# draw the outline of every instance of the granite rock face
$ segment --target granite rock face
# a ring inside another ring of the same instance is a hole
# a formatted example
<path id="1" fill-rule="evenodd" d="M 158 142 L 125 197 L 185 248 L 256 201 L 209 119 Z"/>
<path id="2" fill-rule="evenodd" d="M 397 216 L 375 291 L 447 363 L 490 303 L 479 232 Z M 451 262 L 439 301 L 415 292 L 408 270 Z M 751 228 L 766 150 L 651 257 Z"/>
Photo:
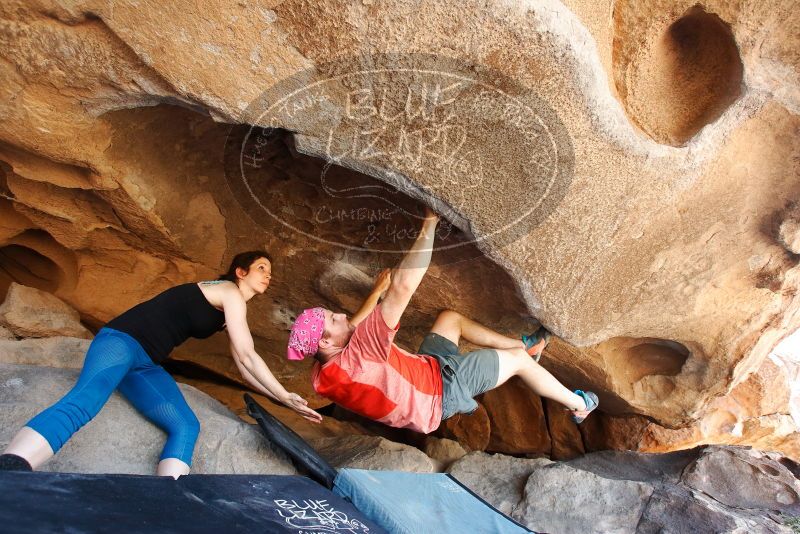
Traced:
<path id="1" fill-rule="evenodd" d="M 10 0 L 0 10 L 0 268 L 0 289 L 15 282 L 50 292 L 77 309 L 85 323 L 93 327 L 173 284 L 213 277 L 238 250 L 267 247 L 275 258 L 273 287 L 250 305 L 251 323 L 269 365 L 319 405 L 308 384 L 308 366 L 282 362 L 287 324 L 300 309 L 316 303 L 352 312 L 367 279 L 398 259 L 420 200 L 436 207 L 453 223 L 448 249 L 441 249 L 406 318 L 399 340 L 413 350 L 440 310 L 451 308 L 515 337 L 539 321 L 560 336 L 548 349 L 542 362 L 570 386 L 597 391 L 608 414 L 640 413 L 668 429 L 692 425 L 706 416 L 710 405 L 746 381 L 783 337 L 800 326 L 797 254 L 800 96 L 798 13 L 793 2 L 665 1 L 428 2 L 286 1 L 274 6 L 179 1 L 157 4 Z M 259 124 L 260 97 L 283 80 L 306 88 L 347 71 L 363 74 L 328 86 L 327 97 L 299 100 L 271 124 L 289 132 L 258 146 L 256 186 L 246 196 L 226 166 L 225 146 L 233 125 Z M 500 92 L 467 91 L 421 95 L 427 79 L 382 76 L 380 66 L 419 73 L 433 58 L 442 69 L 491 81 Z M 497 429 L 486 429 L 469 447 L 492 441 L 512 453 L 514 438 L 507 421 L 497 420 Z M 427 113 L 399 114 L 420 100 L 440 106 Z M 558 152 L 541 151 L 542 127 L 544 123 Z M 766 422 L 742 428 L 752 436 L 781 426 Z M 506 234 L 500 231 L 528 211 L 534 213 Z M 521 101 L 543 122 L 524 120 Z M 321 288 L 315 280 L 322 278 L 347 289 Z M 703 439 L 734 440 L 721 432 Z M 373 100 L 355 99 L 367 87 Z M 527 396 L 506 403 L 534 402 Z"/>
<path id="2" fill-rule="evenodd" d="M 460 459 L 467 454 L 464 448 L 456 441 L 448 439 L 442 439 L 430 436 L 425 441 L 424 450 L 425 454 L 433 460 L 436 471 L 444 471 L 454 462 Z"/>
<path id="3" fill-rule="evenodd" d="M 800 417 L 800 391 L 797 386 L 800 369 L 798 346 L 800 335 L 795 333 L 779 344 L 757 371 L 735 386 L 730 393 L 713 400 L 704 410 L 699 422 L 686 428 L 671 429 L 637 416 L 617 417 L 602 415 L 585 423 L 580 427 L 587 450 L 617 449 L 647 452 L 663 452 L 686 449 L 709 443 L 747 445 L 758 449 L 776 451 L 796 461 L 800 460 L 798 421 Z"/>
<path id="4" fill-rule="evenodd" d="M 10 339 L 0 339 L 0 362 L 5 363 L 42 366 L 59 368 L 76 369 L 82 368 L 86 352 L 91 342 L 87 339 L 57 336 L 48 338 Z"/>
<path id="5" fill-rule="evenodd" d="M 387 440 L 376 436 L 351 436 L 343 437 L 318 438 L 309 442 L 333 467 L 346 467 L 360 469 L 386 470 L 420 472 L 431 472 L 435 469 L 432 460 L 424 453 L 416 448 Z"/>
<path id="6" fill-rule="evenodd" d="M 784 523 L 785 519 L 796 515 L 795 493 L 799 483 L 787 460 L 743 448 L 733 447 L 711 447 L 674 453 L 654 454 L 609 451 L 589 454 L 568 462 L 517 459 L 472 452 L 451 466 L 449 472 L 493 505 L 534 530 L 548 532 L 612 532 L 616 533 L 697 532 L 733 533 L 744 532 L 792 532 Z M 781 493 L 758 496 L 777 485 L 781 485 Z"/>
<path id="7" fill-rule="evenodd" d="M 696 462 L 685 471 L 681 480 L 688 486 L 703 492 L 720 502 L 731 507 L 770 510 L 783 510 L 794 515 L 800 514 L 800 485 L 795 475 L 781 460 L 780 456 L 761 453 L 735 448 L 726 449 L 712 448 L 703 452 Z"/>
<path id="8" fill-rule="evenodd" d="M 11 283 L 5 298 L 0 308 L 0 323 L 18 337 L 37 338 L 60 336 L 91 339 L 92 335 L 80 322 L 79 313 L 70 306 L 48 292 L 15 283 Z"/>
<path id="9" fill-rule="evenodd" d="M 510 515 L 515 511 L 518 506 L 527 481 L 533 472 L 540 467 L 550 465 L 551 461 L 545 458 L 533 459 L 516 458 L 499 454 L 491 455 L 481 452 L 471 452 L 461 459 L 452 464 L 448 470 L 450 474 L 469 487 L 503 513 Z"/>
<path id="10" fill-rule="evenodd" d="M 633 532 L 631 526 L 636 525 L 654 489 L 650 485 L 634 481 L 603 478 L 562 464 L 533 471 L 526 484 L 524 505 L 513 513 L 517 520 L 524 519 L 526 523 L 546 532 L 580 533 L 589 530 L 597 532 Z M 541 491 L 542 487 L 550 488 L 545 492 Z"/>

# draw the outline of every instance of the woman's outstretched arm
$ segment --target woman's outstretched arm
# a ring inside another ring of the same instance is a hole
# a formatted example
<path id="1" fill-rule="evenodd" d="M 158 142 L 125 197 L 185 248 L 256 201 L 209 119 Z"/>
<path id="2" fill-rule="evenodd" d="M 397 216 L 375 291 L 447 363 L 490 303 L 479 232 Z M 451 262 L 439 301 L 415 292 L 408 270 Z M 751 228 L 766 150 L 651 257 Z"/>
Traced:
<path id="1" fill-rule="evenodd" d="M 317 423 L 322 420 L 322 416 L 307 406 L 307 401 L 295 393 L 288 392 L 274 376 L 260 356 L 255 350 L 253 340 L 246 319 L 246 304 L 239 291 L 232 287 L 223 294 L 223 306 L 227 328 L 230 339 L 232 356 L 244 379 L 258 391 L 291 408 L 308 420 Z"/>

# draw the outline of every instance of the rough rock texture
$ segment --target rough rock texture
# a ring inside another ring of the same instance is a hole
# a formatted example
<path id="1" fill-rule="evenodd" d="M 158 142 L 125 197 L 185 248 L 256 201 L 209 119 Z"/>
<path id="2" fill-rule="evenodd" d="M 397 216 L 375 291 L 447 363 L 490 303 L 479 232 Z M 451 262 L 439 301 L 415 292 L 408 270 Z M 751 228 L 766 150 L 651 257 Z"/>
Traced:
<path id="1" fill-rule="evenodd" d="M 380 192 L 388 181 L 403 208 L 422 197 L 457 223 L 453 242 L 481 238 L 471 249 L 442 249 L 405 322 L 400 340 L 413 349 L 439 309 L 450 307 L 511 335 L 525 330 L 533 316 L 562 338 L 548 349 L 543 363 L 572 385 L 598 390 L 606 412 L 644 414 L 669 429 L 701 420 L 711 403 L 743 382 L 786 334 L 800 326 L 796 222 L 800 96 L 798 11 L 793 1 L 675 1 L 412 2 L 405 0 L 383 2 L 286 0 L 277 5 L 177 1 L 168 3 L 13 1 L 0 5 L 0 289 L 16 282 L 48 291 L 74 306 L 92 327 L 174 283 L 213 276 L 237 250 L 266 246 L 276 258 L 271 292 L 249 307 L 253 329 L 263 341 L 266 361 L 308 396 L 307 366 L 281 363 L 287 321 L 302 308 L 317 302 L 350 310 L 357 299 L 316 287 L 313 279 L 341 261 L 370 276 L 397 256 L 331 245 L 336 238 L 356 245 L 371 237 L 370 223 L 387 233 L 389 224 L 359 219 L 358 208 L 374 214 L 387 207 L 377 195 L 331 200 L 320 176 L 343 191 L 362 186 Z M 377 66 L 386 53 L 401 67 L 418 66 L 409 53 L 454 58 L 470 75 L 486 71 L 509 95 L 545 104 L 558 120 L 568 179 L 556 188 L 560 199 L 511 240 L 495 236 L 499 217 L 521 211 L 543 188 L 534 169 L 552 167 L 552 161 L 536 159 L 520 133 L 525 124 L 501 120 L 477 105 L 454 115 L 455 126 L 471 133 L 460 160 L 408 157 L 398 146 L 442 149 L 443 124 L 395 124 L 389 111 L 406 108 L 408 82 L 400 90 L 375 75 L 364 80 L 386 103 L 372 127 L 386 134 L 375 150 L 359 150 L 335 160 L 377 178 L 336 167 L 331 171 L 318 159 L 332 130 L 340 142 L 364 132 L 353 120 L 328 127 L 346 112 L 347 83 L 334 86 L 329 100 L 308 101 L 274 124 L 294 133 L 263 151 L 263 200 L 281 221 L 243 206 L 222 168 L 228 125 L 257 121 L 248 106 L 278 81 L 305 71 L 309 82 L 336 73 L 332 58 L 353 58 L 350 67 Z M 410 130 L 436 133 L 428 145 L 410 143 Z M 330 280 L 366 280 L 337 270 Z M 320 198 L 336 210 L 320 218 Z"/>
<path id="2" fill-rule="evenodd" d="M 636 525 L 653 490 L 649 485 L 634 481 L 609 479 L 575 469 L 567 465 L 560 464 L 547 469 L 536 469 L 528 479 L 525 489 L 525 504 L 513 512 L 515 518 L 546 532 L 563 532 L 567 534 L 583 532 L 590 530 L 596 532 L 616 532 L 633 531 L 632 526 Z M 540 488 L 548 488 L 546 494 Z"/>
<path id="3" fill-rule="evenodd" d="M 420 472 L 434 472 L 434 465 L 429 457 L 418 449 L 410 446 L 392 442 L 383 438 L 375 436 L 350 436 L 346 437 L 320 438 L 309 442 L 319 453 L 324 458 L 335 467 L 348 467 L 352 468 Z"/>
<path id="4" fill-rule="evenodd" d="M 568 460 L 586 453 L 582 437 L 579 430 L 579 426 L 574 423 L 571 419 L 568 411 L 561 405 L 553 401 L 543 400 L 543 405 L 545 406 L 548 431 L 552 444 L 550 457 L 555 460 Z"/>
<path id="5" fill-rule="evenodd" d="M 800 370 L 798 346 L 800 335 L 794 334 L 783 341 L 757 371 L 733 388 L 731 392 L 712 401 L 696 424 L 684 429 L 669 429 L 638 416 L 618 417 L 603 415 L 589 420 L 580 427 L 587 450 L 615 449 L 662 452 L 684 449 L 711 443 L 748 445 L 759 449 L 776 451 L 796 461 L 800 460 L 798 424 L 800 417 L 800 390 L 798 384 Z"/>
<path id="6" fill-rule="evenodd" d="M 615 36 L 616 53 L 614 69 L 615 86 L 632 121 L 654 139 L 661 142 L 679 146 L 691 139 L 703 127 L 719 119 L 723 112 L 742 95 L 743 68 L 735 35 L 729 25 L 716 13 L 707 11 L 701 6 L 686 7 L 680 4 L 669 13 L 669 18 L 663 15 L 646 23 L 653 31 L 643 34 L 628 35 L 624 30 L 640 29 L 642 13 L 637 3 L 625 1 L 615 8 L 615 22 L 621 32 Z M 643 11 L 648 12 L 654 8 L 647 5 Z"/>
<path id="7" fill-rule="evenodd" d="M 471 451 L 475 450 L 484 451 L 488 446 L 492 429 L 492 424 L 485 408 L 480 403 L 478 409 L 471 414 L 457 414 L 442 423 L 436 434 L 443 437 L 455 440 L 462 444 L 466 449 Z"/>
<path id="8" fill-rule="evenodd" d="M 755 508 L 769 510 L 781 509 L 796 516 L 800 510 L 800 484 L 794 474 L 784 464 L 780 463 L 780 457 L 736 448 L 725 449 L 711 448 L 703 452 L 696 462 L 685 471 L 682 477 L 683 482 L 690 487 L 702 491 L 723 504 L 738 508 Z"/>
<path id="9" fill-rule="evenodd" d="M 758 497 L 766 488 L 755 483 L 785 484 L 784 492 L 794 495 L 798 484 L 796 464 L 785 459 L 781 462 L 768 455 L 736 447 L 711 447 L 704 449 L 658 455 L 612 451 L 589 454 L 568 462 L 517 459 L 472 452 L 451 466 L 449 472 L 489 502 L 534 530 L 550 532 L 674 533 L 691 532 L 737 533 L 742 532 L 792 532 L 782 521 L 796 514 L 794 503 L 781 503 L 767 496 Z"/>
<path id="10" fill-rule="evenodd" d="M 468 454 L 463 458 L 450 466 L 448 472 L 502 512 L 509 515 L 517 508 L 527 480 L 537 468 L 551 464 L 550 460 L 544 458 L 534 459 L 525 459 L 506 456 L 499 454 L 491 455 L 476 451 Z"/>
<path id="11" fill-rule="evenodd" d="M 66 337 L 51 337 L 38 339 L 0 339 L 0 362 L 7 363 L 73 369 L 80 369 L 83 365 L 86 352 L 91 342 L 85 339 Z"/>
<path id="12" fill-rule="evenodd" d="M 551 442 L 541 398 L 531 393 L 519 377 L 513 377 L 505 387 L 489 391 L 481 396 L 481 401 L 492 424 L 489 442 L 485 448 L 494 452 L 536 454 L 549 454 L 551 450 Z"/>
<path id="13" fill-rule="evenodd" d="M 116 392 L 101 412 L 70 440 L 53 459 L 41 468 L 50 471 L 96 473 L 154 474 L 165 438 L 163 432 L 145 419 Z M 193 457 L 192 473 L 296 474 L 295 470 L 282 452 L 272 448 L 256 427 L 242 422 L 215 400 L 188 385 L 180 385 L 185 398 L 201 422 L 201 432 Z M 4 448 L 16 432 L 33 416 L 56 401 L 74 385 L 77 375 L 75 370 L 1 363 L 0 371 L 0 448 Z"/>
<path id="14" fill-rule="evenodd" d="M 442 439 L 431 436 L 425 439 L 424 452 L 434 463 L 435 470 L 440 472 L 444 471 L 454 462 L 460 459 L 467 454 L 466 450 L 456 441 L 448 439 Z"/>
<path id="15" fill-rule="evenodd" d="M 15 336 L 34 338 L 57 336 L 84 338 L 90 339 L 92 335 L 85 327 L 80 324 L 80 318 L 77 311 L 50 293 L 34 288 L 12 283 L 0 308 L 0 323 L 9 329 Z"/>

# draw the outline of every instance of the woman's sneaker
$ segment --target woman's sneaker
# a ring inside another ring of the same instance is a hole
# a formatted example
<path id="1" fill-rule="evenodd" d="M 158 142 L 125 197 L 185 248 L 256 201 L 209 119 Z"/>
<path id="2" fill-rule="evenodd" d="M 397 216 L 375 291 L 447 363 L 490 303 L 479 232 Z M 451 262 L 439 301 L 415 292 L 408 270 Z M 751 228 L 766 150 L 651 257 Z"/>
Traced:
<path id="1" fill-rule="evenodd" d="M 529 335 L 523 335 L 521 338 L 525 346 L 526 352 L 534 358 L 538 362 L 544 349 L 552 336 L 552 333 L 542 326 L 540 326 L 536 331 Z"/>
<path id="2" fill-rule="evenodd" d="M 576 390 L 575 393 L 583 398 L 587 407 L 586 410 L 581 410 L 571 411 L 571 418 L 574 423 L 579 424 L 583 422 L 593 410 L 597 408 L 599 404 L 599 400 L 596 394 L 592 392 L 584 392 L 581 390 Z"/>
<path id="3" fill-rule="evenodd" d="M 0 471 L 32 471 L 31 465 L 22 457 L 12 454 L 2 454 L 0 457 Z"/>

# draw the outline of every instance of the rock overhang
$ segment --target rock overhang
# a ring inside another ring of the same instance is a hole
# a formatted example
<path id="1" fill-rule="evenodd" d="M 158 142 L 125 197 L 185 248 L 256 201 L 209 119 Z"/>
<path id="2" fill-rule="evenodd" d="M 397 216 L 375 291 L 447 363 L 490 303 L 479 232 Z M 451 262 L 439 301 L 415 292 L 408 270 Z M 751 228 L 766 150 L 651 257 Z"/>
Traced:
<path id="1" fill-rule="evenodd" d="M 704 12 L 727 23 L 744 66 L 743 91 L 736 101 L 679 148 L 664 146 L 636 132 L 612 90 L 606 52 L 611 46 L 581 5 L 493 3 L 490 16 L 473 4 L 416 8 L 399 1 L 379 8 L 356 4 L 285 2 L 267 14 L 253 7 L 228 7 L 204 21 L 185 18 L 178 3 L 152 11 L 95 2 L 80 13 L 53 2 L 49 16 L 38 20 L 35 8 L 13 22 L 23 34 L 48 38 L 26 41 L 33 54 L 13 59 L 21 67 L 7 79 L 28 104 L 15 107 L 3 125 L 4 142 L 59 164 L 76 164 L 102 186 L 123 224 L 107 219 L 103 261 L 87 260 L 86 248 L 97 247 L 97 240 L 67 245 L 71 236 L 44 215 L 26 223 L 3 243 L 14 259 L 29 249 L 84 276 L 55 290 L 74 295 L 108 279 L 116 261 L 135 275 L 164 282 L 215 270 L 222 255 L 243 242 L 219 233 L 213 235 L 213 254 L 204 256 L 201 235 L 188 229 L 185 220 L 215 211 L 186 177 L 177 180 L 167 165 L 137 165 L 121 146 L 136 136 L 124 128 L 165 127 L 156 116 L 114 110 L 171 101 L 203 110 L 217 120 L 240 123 L 247 106 L 273 83 L 342 57 L 357 58 L 366 65 L 373 54 L 434 54 L 489 68 L 533 91 L 555 111 L 574 147 L 574 172 L 562 201 L 520 240 L 497 244 L 485 239 L 479 249 L 507 271 L 526 303 L 504 319 L 499 310 L 482 313 L 491 324 L 518 327 L 521 314 L 535 316 L 573 346 L 552 351 L 553 366 L 565 376 L 587 381 L 607 391 L 606 405 L 645 414 L 669 425 L 684 424 L 697 417 L 712 397 L 723 394 L 759 364 L 779 339 L 795 327 L 796 258 L 789 245 L 790 217 L 779 220 L 777 235 L 764 223 L 789 212 L 785 201 L 797 195 L 796 169 L 786 168 L 798 149 L 790 134 L 797 126 L 791 90 L 778 91 L 772 75 L 776 60 L 796 69 L 788 52 L 752 25 L 754 16 L 726 5 L 708 4 Z M 691 4 L 664 7 L 653 1 L 639 8 L 625 3 L 614 8 L 616 65 L 629 45 L 643 47 L 686 16 L 711 24 L 705 16 L 688 14 Z M 453 221 L 472 238 L 492 228 L 491 214 L 505 195 L 517 199 L 524 184 L 493 182 L 486 193 L 452 211 Z M 396 171 L 415 187 L 417 199 L 452 208 L 460 184 L 432 183 L 430 175 Z M 91 81 L 99 72 L 96 55 L 74 46 L 67 55 L 47 44 L 79 34 L 97 45 L 113 68 L 103 67 L 100 86 Z M 477 297 L 448 298 L 447 290 L 430 288 L 438 297 L 420 306 L 426 311 L 415 321 L 420 330 L 438 305 L 479 310 Z M 312 122 L 278 125 L 295 132 L 300 149 L 316 154 L 327 131 Z M 53 56 L 61 71 L 81 74 L 59 78 L 69 91 L 47 90 L 49 72 L 30 58 Z M 163 119 L 185 121 L 189 143 L 204 131 L 220 132 L 213 124 L 168 110 Z M 491 140 L 484 139 L 476 146 L 516 162 L 501 129 Z M 96 297 L 80 311 L 100 322 L 119 306 Z M 292 296 L 285 288 L 276 299 L 295 309 L 315 294 L 308 288 Z M 295 237 L 279 230 L 275 249 L 307 259 L 303 252 L 285 243 Z M 349 164 L 385 181 L 373 162 L 353 157 Z M 377 263 L 360 254 L 338 255 L 368 271 Z M 760 38 L 770 56 L 767 62 L 752 51 Z M 21 176 L 22 158 L 12 155 L 5 161 Z M 132 303 L 144 290 L 131 283 L 127 300 Z M 214 227 L 233 225 L 222 208 Z M 124 260 L 123 247 L 135 248 L 137 261 Z M 212 22 L 228 25 L 229 32 L 209 32 Z M 194 212 L 181 205 L 181 195 L 194 200 Z M 268 337 L 279 338 L 265 321 L 258 321 Z M 642 358 L 635 347 L 652 347 Z M 39 105 L 42 113 L 22 113 Z M 448 288 L 458 283 L 442 275 Z M 50 97 L 62 106 L 44 105 Z M 215 195 L 214 204 L 230 202 Z M 785 26 L 774 22 L 778 36 Z"/>

